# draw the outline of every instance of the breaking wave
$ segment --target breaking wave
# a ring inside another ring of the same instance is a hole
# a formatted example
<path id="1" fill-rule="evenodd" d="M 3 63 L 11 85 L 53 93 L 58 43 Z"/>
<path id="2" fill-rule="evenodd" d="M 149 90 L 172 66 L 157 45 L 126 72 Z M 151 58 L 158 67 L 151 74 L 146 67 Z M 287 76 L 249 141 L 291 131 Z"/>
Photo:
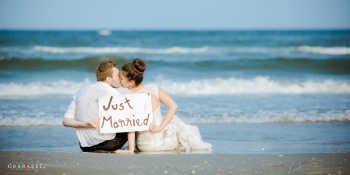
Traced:
<path id="1" fill-rule="evenodd" d="M 292 111 L 278 112 L 260 111 L 255 114 L 232 114 L 226 115 L 224 114 L 207 116 L 203 115 L 194 115 L 188 116 L 179 114 L 183 120 L 187 123 L 192 124 L 196 124 L 200 123 L 205 124 L 228 123 L 252 123 L 256 124 L 271 123 L 293 123 L 316 122 L 350 122 L 350 110 L 340 111 L 331 110 L 326 112 L 322 113 L 315 111 L 302 112 Z M 58 126 L 62 125 L 62 116 L 56 116 L 48 114 L 43 115 L 43 114 L 35 116 L 13 116 L 3 117 L 0 112 L 0 127 L 9 126 Z"/>
<path id="2" fill-rule="evenodd" d="M 234 78 L 222 79 L 222 78 L 198 80 L 185 82 L 178 82 L 160 79 L 153 82 L 170 94 L 181 95 L 224 95 L 229 94 L 233 95 L 238 94 L 350 94 L 350 82 L 343 80 L 334 80 L 330 79 L 322 80 L 288 81 L 273 80 L 268 77 L 259 76 L 252 79 L 244 79 Z M 85 81 L 79 82 L 62 80 L 51 82 L 35 82 L 24 84 L 26 83 L 0 83 L 0 98 L 30 96 L 53 95 L 71 95 L 73 94 L 82 87 L 92 83 L 89 79 L 85 79 Z"/>
<path id="3" fill-rule="evenodd" d="M 199 53 L 203 53 L 207 52 L 208 48 L 209 47 L 190 48 L 184 47 L 180 47 L 158 48 L 150 48 L 128 47 L 61 47 L 39 46 L 35 46 L 34 49 L 36 51 L 54 53 L 82 53 L 103 54 L 115 54 L 132 53 L 136 53 L 157 54 L 184 54 Z"/>
<path id="4" fill-rule="evenodd" d="M 197 95 L 214 95 L 237 94 L 321 94 L 325 93 L 334 94 L 350 93 L 350 82 L 348 81 L 334 80 L 330 79 L 326 80 L 320 80 L 290 81 L 282 81 L 272 80 L 268 77 L 259 76 L 253 79 L 244 79 L 232 78 L 224 79 L 220 78 L 214 79 L 209 79 L 199 80 L 187 82 L 175 82 L 164 80 L 158 82 L 157 84 L 168 92 L 174 94 Z"/>

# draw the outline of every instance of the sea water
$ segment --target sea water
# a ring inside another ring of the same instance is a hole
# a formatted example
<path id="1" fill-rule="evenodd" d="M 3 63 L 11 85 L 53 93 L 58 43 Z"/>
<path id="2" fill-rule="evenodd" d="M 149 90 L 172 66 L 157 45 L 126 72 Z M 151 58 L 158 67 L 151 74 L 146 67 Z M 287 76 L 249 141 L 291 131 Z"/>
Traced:
<path id="1" fill-rule="evenodd" d="M 198 126 L 203 140 L 213 145 L 213 153 L 233 154 L 238 153 L 303 153 L 350 152 L 350 30 L 304 31 L 293 31 L 111 31 L 107 32 L 93 31 L 0 31 L 0 150 L 19 150 L 79 152 L 78 140 L 75 134 L 75 129 L 62 126 L 62 118 L 75 92 L 81 88 L 96 81 L 94 70 L 99 63 L 108 60 L 116 61 L 119 68 L 137 57 L 143 59 L 147 66 L 144 82 L 156 84 L 174 98 L 179 107 L 176 114 L 187 123 Z M 167 108 L 162 105 L 163 115 Z"/>

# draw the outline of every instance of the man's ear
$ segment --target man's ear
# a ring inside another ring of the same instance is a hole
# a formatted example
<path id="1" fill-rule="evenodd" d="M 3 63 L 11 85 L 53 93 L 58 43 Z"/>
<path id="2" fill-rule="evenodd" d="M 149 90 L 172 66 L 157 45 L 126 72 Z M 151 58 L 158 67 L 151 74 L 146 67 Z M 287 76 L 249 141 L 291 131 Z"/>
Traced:
<path id="1" fill-rule="evenodd" d="M 106 81 L 109 85 L 111 83 L 112 79 L 112 78 L 107 76 L 106 79 Z"/>

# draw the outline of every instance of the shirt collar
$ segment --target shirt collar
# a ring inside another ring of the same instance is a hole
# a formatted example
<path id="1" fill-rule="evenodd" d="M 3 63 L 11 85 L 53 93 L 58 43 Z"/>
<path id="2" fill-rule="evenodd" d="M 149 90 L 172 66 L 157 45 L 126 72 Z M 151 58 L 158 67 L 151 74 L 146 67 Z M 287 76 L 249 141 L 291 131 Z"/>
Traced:
<path id="1" fill-rule="evenodd" d="M 114 93 L 120 94 L 120 92 L 116 89 L 118 88 L 115 88 L 106 83 L 102 81 L 98 81 L 97 83 L 97 87 L 98 86 L 103 89 L 107 90 Z"/>

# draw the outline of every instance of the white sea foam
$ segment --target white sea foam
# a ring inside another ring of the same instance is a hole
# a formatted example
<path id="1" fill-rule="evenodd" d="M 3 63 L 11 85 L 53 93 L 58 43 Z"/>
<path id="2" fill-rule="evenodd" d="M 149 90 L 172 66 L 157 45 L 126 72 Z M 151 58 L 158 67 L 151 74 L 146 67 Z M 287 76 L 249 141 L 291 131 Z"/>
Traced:
<path id="1" fill-rule="evenodd" d="M 293 52 L 311 53 L 315 54 L 336 55 L 345 55 L 350 54 L 350 47 L 333 47 L 315 46 L 311 46 L 303 45 L 305 46 L 289 47 L 240 47 L 220 48 L 211 48 L 210 47 L 211 51 L 231 53 L 249 53 L 264 54 L 268 53 L 283 54 L 287 54 Z"/>
<path id="2" fill-rule="evenodd" d="M 196 124 L 201 123 L 205 124 L 226 123 L 252 123 L 256 124 L 267 123 L 292 123 L 315 122 L 350 122 L 350 110 L 342 111 L 336 111 L 332 110 L 324 113 L 320 113 L 316 111 L 301 112 L 293 111 L 275 112 L 277 111 L 259 111 L 254 114 L 224 114 L 207 116 L 199 115 L 191 115 L 189 116 L 178 114 L 180 118 L 189 124 Z M 62 125 L 62 116 L 55 116 L 48 114 L 42 114 L 35 116 L 19 116 L 3 117 L 0 113 L 0 127 L 7 126 L 58 126 Z"/>
<path id="3" fill-rule="evenodd" d="M 25 83 L 0 83 L 0 97 L 6 97 L 4 98 L 11 97 L 30 96 L 51 95 L 71 95 L 73 94 L 82 87 L 92 83 L 89 79 L 85 79 L 85 81 L 81 82 L 75 82 L 63 80 L 61 80 L 53 82 L 36 82 L 24 84 Z"/>
<path id="4" fill-rule="evenodd" d="M 134 53 L 139 54 L 141 53 L 146 54 L 223 54 L 227 53 L 252 54 L 279 54 L 300 53 L 308 53 L 324 55 L 345 55 L 350 54 L 350 47 L 340 47 L 335 46 L 331 47 L 319 46 L 314 46 L 302 45 L 304 46 L 288 47 L 259 47 L 255 46 L 247 47 L 218 47 L 206 46 L 193 48 L 191 47 L 184 47 L 176 46 L 164 48 L 154 48 L 132 47 L 63 47 L 41 46 L 35 46 L 31 48 L 21 47 L 0 47 L 0 52 L 14 52 L 12 51 L 28 53 L 35 52 L 40 52 L 56 54 L 74 53 L 97 54 L 130 54 Z M 99 31 L 99 34 L 105 36 L 110 35 L 109 31 Z"/>
<path id="5" fill-rule="evenodd" d="M 299 51 L 306 52 L 314 53 L 319 54 L 337 55 L 343 55 L 350 54 L 350 47 L 331 47 L 313 46 L 301 46 L 294 48 Z"/>
<path id="6" fill-rule="evenodd" d="M 325 80 L 315 80 L 293 81 L 282 81 L 272 80 L 268 77 L 263 77 L 259 76 L 253 79 L 243 79 L 235 78 L 221 79 L 223 78 L 197 80 L 181 82 L 176 82 L 168 80 L 158 79 L 157 81 L 153 82 L 170 94 L 181 95 L 214 95 L 237 94 L 350 94 L 350 81 L 329 79 Z M 84 80 L 86 81 L 80 82 L 61 80 L 53 82 L 36 82 L 24 84 L 25 83 L 0 83 L 0 98 L 28 96 L 53 95 L 71 95 L 84 86 L 93 83 L 88 79 Z"/>
<path id="7" fill-rule="evenodd" d="M 38 116 L 34 117 L 24 116 L 20 116 L 6 117 L 0 116 L 0 127 L 3 126 L 55 126 L 62 125 L 62 116 L 57 117 L 44 115 L 46 116 Z"/>
<path id="8" fill-rule="evenodd" d="M 209 47 L 190 48 L 184 47 L 180 47 L 158 48 L 149 48 L 127 47 L 58 47 L 40 46 L 36 46 L 35 45 L 34 50 L 41 52 L 56 53 L 85 53 L 102 54 L 123 53 L 136 53 L 157 54 L 190 54 L 203 53 L 207 52 L 208 48 Z"/>
<path id="9" fill-rule="evenodd" d="M 255 114 L 249 115 L 242 114 L 230 115 L 221 114 L 217 116 L 184 116 L 180 117 L 187 123 L 258 123 L 256 124 L 263 123 L 292 123 L 315 122 L 350 122 L 350 110 L 345 111 L 341 112 L 332 110 L 324 113 L 320 113 L 316 111 L 301 112 L 293 111 L 278 112 L 264 111 L 259 111 Z"/>
<path id="10" fill-rule="evenodd" d="M 273 111 L 259 111 L 254 114 L 222 114 L 215 116 L 192 115 L 190 116 L 179 116 L 187 123 L 230 123 L 254 123 L 258 124 L 263 123 L 292 123 L 315 122 L 350 122 L 350 110 L 340 111 L 331 110 L 323 113 L 319 113 L 318 111 L 296 112 L 298 111 L 278 111 L 280 112 Z"/>
<path id="11" fill-rule="evenodd" d="M 254 53 L 261 54 L 274 52 L 274 53 L 282 51 L 281 50 L 280 48 L 272 47 L 271 48 L 265 47 L 257 47 L 253 46 L 251 47 L 210 47 L 210 51 L 213 53 Z"/>
<path id="12" fill-rule="evenodd" d="M 165 80 L 160 80 L 155 83 L 164 89 L 169 93 L 175 94 L 196 95 L 209 95 L 232 94 L 303 94 L 328 93 L 333 94 L 350 93 L 350 82 L 342 80 L 334 80 L 330 79 L 324 80 L 315 80 L 293 81 L 280 81 L 272 80 L 268 77 L 263 77 L 259 76 L 253 79 L 243 79 L 233 78 L 223 79 L 219 78 L 215 79 L 209 79 L 199 80 L 187 82 L 176 82 Z"/>
<path id="13" fill-rule="evenodd" d="M 99 35 L 106 36 L 111 35 L 112 31 L 110 30 L 99 30 L 98 33 Z"/>

